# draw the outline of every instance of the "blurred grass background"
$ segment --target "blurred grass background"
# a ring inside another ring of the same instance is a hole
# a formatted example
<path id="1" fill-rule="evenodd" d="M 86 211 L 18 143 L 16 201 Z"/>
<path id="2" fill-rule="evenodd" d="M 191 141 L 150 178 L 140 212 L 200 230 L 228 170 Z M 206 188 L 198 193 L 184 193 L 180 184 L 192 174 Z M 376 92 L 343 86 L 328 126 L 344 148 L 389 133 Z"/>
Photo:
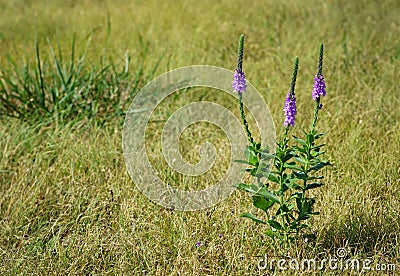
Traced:
<path id="1" fill-rule="evenodd" d="M 299 106 L 298 122 L 294 132 L 300 133 L 300 126 L 307 126 L 312 113 L 311 90 L 316 67 L 318 44 L 323 41 L 325 46 L 324 72 L 327 83 L 327 93 L 318 128 L 327 133 L 326 140 L 329 158 L 335 162 L 335 168 L 326 171 L 326 185 L 315 193 L 321 215 L 313 220 L 317 238 L 316 244 L 299 243 L 286 254 L 300 259 L 333 254 L 338 247 L 347 247 L 352 257 L 373 259 L 374 263 L 393 263 L 399 270 L 400 144 L 399 80 L 400 56 L 399 1 L 250 1 L 122 1 L 55 1 L 0 0 L 0 77 L 1 81 L 0 172 L 0 272 L 7 275 L 22 274 L 52 275 L 57 274 L 170 274 L 223 275 L 264 274 L 256 269 L 259 255 L 279 256 L 280 252 L 272 246 L 261 227 L 239 217 L 240 213 L 253 210 L 248 195 L 236 192 L 227 200 L 207 210 L 185 213 L 168 211 L 154 204 L 137 191 L 126 171 L 121 148 L 121 136 L 124 111 L 135 93 L 153 77 L 178 67 L 197 64 L 205 64 L 235 69 L 237 38 L 242 33 L 246 35 L 244 69 L 249 81 L 262 93 L 274 118 L 278 133 L 283 122 L 283 100 L 288 90 L 293 59 L 297 55 L 300 59 L 300 68 L 296 90 Z M 201 125 L 194 131 L 188 131 L 182 143 L 190 160 L 196 160 L 197 152 L 191 151 L 199 132 L 206 136 L 211 126 Z M 230 151 L 222 133 L 216 132 L 211 140 L 223 150 Z M 183 95 L 170 100 L 178 106 L 197 99 L 195 95 Z M 198 185 L 205 186 L 226 168 L 222 165 Z M 170 176 L 170 169 L 157 165 L 161 175 Z M 170 112 L 172 104 L 160 115 Z M 43 77 L 38 73 L 40 63 Z M 198 240 L 204 245 L 195 247 Z M 335 275 L 338 271 L 324 271 Z"/>

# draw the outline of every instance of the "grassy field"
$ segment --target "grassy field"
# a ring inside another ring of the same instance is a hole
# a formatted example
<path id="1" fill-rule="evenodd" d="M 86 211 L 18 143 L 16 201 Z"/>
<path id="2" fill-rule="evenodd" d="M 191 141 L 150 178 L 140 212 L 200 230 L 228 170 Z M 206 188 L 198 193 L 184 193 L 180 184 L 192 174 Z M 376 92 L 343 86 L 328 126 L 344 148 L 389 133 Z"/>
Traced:
<path id="1" fill-rule="evenodd" d="M 396 0 L 375 1 L 217 1 L 128 1 L 124 0 L 72 1 L 0 0 L 0 152 L 0 275 L 49 275 L 221 275 L 310 274 L 306 271 L 260 271 L 257 267 L 261 255 L 278 258 L 283 252 L 271 244 L 263 226 L 239 217 L 242 212 L 254 211 L 249 196 L 237 191 L 226 200 L 207 210 L 192 212 L 171 211 L 155 204 L 140 193 L 126 171 L 121 143 L 124 114 L 135 93 L 154 77 L 175 68 L 198 64 L 219 66 L 233 70 L 236 65 L 237 39 L 242 32 L 246 37 L 244 67 L 248 80 L 262 93 L 274 119 L 278 137 L 282 132 L 284 98 L 289 88 L 292 63 L 295 56 L 301 58 L 297 84 L 298 118 L 293 134 L 300 133 L 302 125 L 307 126 L 312 113 L 311 93 L 319 43 L 324 41 L 325 49 L 324 71 L 328 92 L 320 117 L 319 130 L 326 132 L 327 156 L 336 165 L 324 172 L 326 185 L 314 193 L 320 215 L 313 219 L 316 242 L 300 241 L 284 254 L 289 259 L 323 258 L 343 247 L 347 249 L 349 258 L 370 259 L 376 264 L 394 264 L 400 272 L 400 110 L 399 86 L 396 82 L 400 77 L 400 5 Z M 198 187 L 208 186 L 226 170 L 229 146 L 223 133 L 209 125 L 204 124 L 186 131 L 181 147 L 187 159 L 196 163 L 199 132 L 221 149 L 217 165 L 206 177 L 191 180 Z M 160 174 L 179 183 L 180 178 L 163 163 L 158 140 L 162 125 L 153 124 L 149 130 L 152 134 L 147 142 L 154 163 Z M 169 98 L 157 113 L 162 122 L 177 107 L 199 99 L 199 94 L 183 94 Z M 204 100 L 222 101 L 214 92 L 200 96 Z M 396 275 L 395 271 L 372 271 L 367 274 Z M 315 274 L 336 275 L 340 272 L 327 270 Z M 341 271 L 345 275 L 355 275 L 356 271 Z"/>

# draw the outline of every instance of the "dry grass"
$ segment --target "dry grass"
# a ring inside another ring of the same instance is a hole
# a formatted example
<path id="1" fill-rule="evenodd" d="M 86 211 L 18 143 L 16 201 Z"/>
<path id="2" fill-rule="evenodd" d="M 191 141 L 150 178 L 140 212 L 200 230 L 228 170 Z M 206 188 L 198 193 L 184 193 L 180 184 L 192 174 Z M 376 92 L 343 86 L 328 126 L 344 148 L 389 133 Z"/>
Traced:
<path id="1" fill-rule="evenodd" d="M 318 128 L 328 133 L 325 139 L 329 158 L 335 162 L 335 168 L 325 171 L 326 184 L 315 194 L 321 214 L 312 221 L 318 238 L 315 244 L 297 243 L 287 254 L 300 260 L 334 253 L 337 248 L 346 247 L 353 258 L 370 258 L 376 263 L 394 264 L 400 270 L 400 202 L 400 134 L 399 90 L 398 86 L 400 58 L 400 26 L 397 19 L 400 9 L 397 1 L 374 2 L 370 1 L 254 1 L 244 4 L 237 1 L 185 1 L 177 1 L 105 1 L 17 1 L 0 1 L 1 63 L 7 52 L 17 60 L 23 57 L 34 57 L 34 36 L 44 45 L 47 37 L 67 52 L 74 32 L 83 46 L 86 36 L 93 31 L 93 45 L 89 53 L 91 62 L 100 64 L 99 55 L 113 59 L 117 65 L 123 62 L 126 49 L 132 54 L 132 65 L 138 60 L 144 42 L 150 45 L 146 63 L 151 69 L 163 55 L 157 74 L 182 66 L 196 64 L 209 64 L 233 69 L 235 65 L 236 40 L 241 32 L 246 35 L 244 68 L 249 79 L 263 95 L 273 116 L 279 135 L 284 97 L 289 87 L 292 62 L 295 55 L 300 56 L 300 69 L 297 87 L 299 118 L 298 126 L 307 125 L 311 114 L 310 96 L 318 45 L 323 40 L 326 49 L 325 72 L 328 93 Z M 264 232 L 265 228 L 239 217 L 239 213 L 252 211 L 250 197 L 237 191 L 227 200 L 207 210 L 194 212 L 173 212 L 151 202 L 136 189 L 125 168 L 121 144 L 121 120 L 110 121 L 101 127 L 91 120 L 30 124 L 15 119 L 1 118 L 0 131 L 0 258 L 0 274 L 10 275 L 21 274 L 53 275 L 57 274 L 162 275 L 238 275 L 267 273 L 257 269 L 258 255 L 279 256 L 282 252 L 273 246 Z M 205 135 L 214 128 L 202 124 L 196 131 L 189 129 L 181 144 L 189 160 L 197 160 L 197 152 L 192 144 L 200 141 L 195 134 L 201 131 Z M 171 105 L 160 111 L 160 117 L 167 116 L 170 108 L 194 100 L 194 96 L 171 99 Z M 223 163 L 199 183 L 201 187 L 219 176 L 226 167 Z M 227 146 L 221 133 L 215 132 L 212 140 L 224 151 Z M 148 143 L 157 163 L 157 135 Z M 171 173 L 165 166 L 155 163 L 162 176 Z M 209 99 L 222 100 L 210 94 Z M 339 272 L 326 270 L 324 274 Z M 350 275 L 355 271 L 342 271 Z M 203 246 L 196 247 L 198 240 Z"/>

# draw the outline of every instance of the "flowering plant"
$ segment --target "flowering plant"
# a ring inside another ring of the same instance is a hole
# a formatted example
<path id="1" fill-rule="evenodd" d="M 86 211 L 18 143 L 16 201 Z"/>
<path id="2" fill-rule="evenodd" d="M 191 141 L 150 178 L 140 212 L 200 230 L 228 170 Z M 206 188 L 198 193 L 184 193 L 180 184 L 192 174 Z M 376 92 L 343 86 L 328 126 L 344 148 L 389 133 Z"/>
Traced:
<path id="1" fill-rule="evenodd" d="M 274 239 L 279 240 L 282 244 L 287 245 L 304 234 L 304 230 L 312 228 L 306 222 L 312 215 L 320 214 L 314 211 L 315 198 L 309 197 L 309 191 L 322 186 L 321 177 L 317 172 L 331 164 L 320 157 L 325 153 L 321 148 L 325 145 L 317 143 L 324 134 L 316 132 L 316 126 L 318 114 L 322 107 L 321 100 L 326 94 L 324 77 L 322 73 L 323 53 L 323 44 L 320 45 L 318 68 L 312 92 L 312 97 L 315 102 L 314 114 L 310 130 L 307 132 L 303 130 L 304 138 L 293 136 L 294 145 L 289 144 L 291 140 L 289 135 L 290 128 L 294 127 L 297 111 L 295 89 L 299 60 L 296 56 L 290 88 L 285 101 L 283 110 L 285 117 L 284 125 L 285 129 L 283 137 L 277 144 L 276 153 L 270 153 L 268 148 L 255 141 L 252 136 L 244 113 L 242 99 L 243 95 L 246 90 L 246 81 L 244 72 L 242 68 L 243 59 L 244 38 L 243 34 L 239 39 L 238 59 L 238 65 L 235 71 L 232 87 L 239 95 L 239 106 L 242 122 L 247 135 L 249 144 L 245 150 L 246 160 L 235 160 L 248 165 L 247 171 L 257 180 L 253 184 L 239 183 L 234 186 L 251 194 L 253 205 L 257 208 L 263 210 L 267 219 L 260 218 L 250 213 L 244 213 L 240 216 L 249 218 L 256 222 L 268 225 L 267 235 Z M 309 236 L 314 234 L 306 234 Z"/>

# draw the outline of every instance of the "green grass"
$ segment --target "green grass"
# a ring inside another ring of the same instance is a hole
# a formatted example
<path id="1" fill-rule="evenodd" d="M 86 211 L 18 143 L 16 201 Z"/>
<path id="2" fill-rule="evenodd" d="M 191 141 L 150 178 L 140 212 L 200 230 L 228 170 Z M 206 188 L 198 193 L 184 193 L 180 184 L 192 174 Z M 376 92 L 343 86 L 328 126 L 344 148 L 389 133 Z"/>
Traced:
<path id="1" fill-rule="evenodd" d="M 172 69 L 193 64 L 206 64 L 235 69 L 237 40 L 242 32 L 246 37 L 244 67 L 248 79 L 261 92 L 271 111 L 279 136 L 283 119 L 283 101 L 289 88 L 292 63 L 296 54 L 301 59 L 296 90 L 299 115 L 294 134 L 310 123 L 312 112 L 311 91 L 320 41 L 325 45 L 324 73 L 327 83 L 327 93 L 317 129 L 326 132 L 327 155 L 336 165 L 324 172 L 326 185 L 314 193 L 321 215 L 314 218 L 313 223 L 317 238 L 315 243 L 298 242 L 286 255 L 300 259 L 331 255 L 340 247 L 350 248 L 352 258 L 370 258 L 376 263 L 394 264 L 400 270 L 400 134 L 399 91 L 397 81 L 400 77 L 400 26 L 397 18 L 400 11 L 397 1 L 281 1 L 252 1 L 246 4 L 235 1 L 148 1 L 144 4 L 139 1 L 0 1 L 0 152 L 0 275 L 35 274 L 39 275 L 74 274 L 138 275 L 146 271 L 150 275 L 188 274 L 193 275 L 222 275 L 265 274 L 256 268 L 260 255 L 278 256 L 282 253 L 272 245 L 262 226 L 239 217 L 240 213 L 254 211 L 249 196 L 237 191 L 225 201 L 207 210 L 192 212 L 174 212 L 156 205 L 139 192 L 126 171 L 121 144 L 123 115 L 135 93 L 153 77 Z M 229 146 L 222 132 L 207 124 L 192 127 L 185 132 L 180 145 L 185 158 L 192 162 L 198 161 L 198 145 L 207 138 L 218 146 L 219 162 L 209 173 L 199 178 L 186 178 L 169 169 L 161 156 L 158 139 L 163 124 L 154 122 L 149 127 L 148 151 L 152 161 L 162 177 L 173 180 L 178 188 L 185 182 L 191 190 L 211 185 L 226 169 Z M 195 100 L 205 99 L 222 103 L 226 99 L 211 91 L 202 93 L 183 93 L 167 99 L 154 117 L 161 122 L 178 107 Z M 238 115 L 234 102 L 224 103 Z M 195 247 L 198 240 L 204 245 Z M 129 58 L 128 73 L 126 54 Z"/>

